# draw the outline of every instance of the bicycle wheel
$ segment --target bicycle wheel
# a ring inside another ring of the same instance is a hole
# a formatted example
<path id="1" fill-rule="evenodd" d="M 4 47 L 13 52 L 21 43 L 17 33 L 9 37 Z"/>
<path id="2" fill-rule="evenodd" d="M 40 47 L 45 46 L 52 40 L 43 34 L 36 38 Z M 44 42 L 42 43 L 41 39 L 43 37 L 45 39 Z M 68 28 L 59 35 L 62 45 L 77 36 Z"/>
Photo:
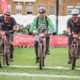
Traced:
<path id="1" fill-rule="evenodd" d="M 43 56 L 43 65 L 44 67 L 44 62 L 45 58 Z"/>
<path id="2" fill-rule="evenodd" d="M 6 43 L 6 55 L 5 53 L 6 59 L 6 64 L 7 66 L 10 65 L 10 44 L 8 43 Z"/>
<path id="3" fill-rule="evenodd" d="M 5 67 L 5 56 L 1 56 L 0 59 L 0 66 L 1 68 Z"/>
<path id="4" fill-rule="evenodd" d="M 5 67 L 5 60 L 4 49 L 2 47 L 2 52 L 0 56 L 0 67 L 3 67 L 1 68 Z"/>
<path id="5" fill-rule="evenodd" d="M 42 52 L 43 62 L 43 66 L 44 66 L 45 54 L 44 45 L 42 45 Z"/>
<path id="6" fill-rule="evenodd" d="M 39 52 L 40 56 L 39 67 L 41 70 L 43 66 L 43 60 L 42 53 L 43 55 L 42 51 L 43 53 L 42 48 L 42 44 L 40 44 L 39 46 L 40 54 Z"/>
<path id="7" fill-rule="evenodd" d="M 76 63 L 76 57 L 77 51 L 77 47 L 74 45 L 72 49 L 72 70 L 74 70 Z"/>
<path id="8" fill-rule="evenodd" d="M 4 49 L 4 45 L 3 45 L 0 52 L 0 67 L 5 67 L 5 56 Z"/>

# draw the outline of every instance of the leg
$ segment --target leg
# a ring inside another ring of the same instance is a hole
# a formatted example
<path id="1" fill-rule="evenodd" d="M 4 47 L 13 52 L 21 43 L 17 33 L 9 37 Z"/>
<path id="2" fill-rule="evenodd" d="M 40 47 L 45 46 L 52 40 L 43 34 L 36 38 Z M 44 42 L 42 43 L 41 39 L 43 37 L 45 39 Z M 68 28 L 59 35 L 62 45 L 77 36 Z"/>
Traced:
<path id="1" fill-rule="evenodd" d="M 50 37 L 49 35 L 46 35 L 46 54 L 50 54 L 49 49 Z"/>
<path id="2" fill-rule="evenodd" d="M 72 59 L 71 54 L 72 53 L 71 50 L 72 52 L 71 48 L 72 50 L 71 45 L 73 39 L 74 38 L 70 37 L 68 39 L 68 55 L 69 61 L 68 59 L 68 64 L 71 64 L 71 57 Z"/>
<path id="3" fill-rule="evenodd" d="M 35 41 L 34 48 L 35 46 L 35 51 L 36 59 L 36 63 L 39 62 L 38 51 L 38 41 Z"/>
<path id="4" fill-rule="evenodd" d="M 79 59 L 80 53 L 80 45 L 79 43 L 78 48 L 77 59 Z"/>
<path id="5" fill-rule="evenodd" d="M 10 61 L 13 61 L 13 57 L 14 47 L 11 43 L 10 45 Z"/>
<path id="6" fill-rule="evenodd" d="M 7 36 L 7 40 L 10 42 L 10 61 L 11 61 L 15 60 L 13 58 L 14 46 L 11 42 L 13 42 L 13 34 L 11 32 L 9 36 Z"/>
<path id="7" fill-rule="evenodd" d="M 68 64 L 71 64 L 71 57 L 72 59 L 71 54 L 71 46 L 68 46 L 68 55 L 69 61 L 68 59 Z"/>

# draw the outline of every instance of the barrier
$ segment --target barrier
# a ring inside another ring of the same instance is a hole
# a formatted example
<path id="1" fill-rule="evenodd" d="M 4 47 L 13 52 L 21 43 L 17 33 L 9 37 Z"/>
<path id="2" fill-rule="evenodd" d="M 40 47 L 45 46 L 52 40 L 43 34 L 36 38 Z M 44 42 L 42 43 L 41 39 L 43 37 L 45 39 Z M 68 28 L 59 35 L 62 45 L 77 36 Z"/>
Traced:
<path id="1" fill-rule="evenodd" d="M 33 46 L 34 44 L 34 36 L 29 35 L 25 34 L 15 34 L 14 37 L 14 43 L 13 41 L 14 46 Z M 68 38 L 67 36 L 50 36 L 50 46 L 67 46 Z"/>
<path id="2" fill-rule="evenodd" d="M 52 36 L 50 39 L 50 46 L 67 46 L 68 41 L 68 37 L 66 36 Z"/>

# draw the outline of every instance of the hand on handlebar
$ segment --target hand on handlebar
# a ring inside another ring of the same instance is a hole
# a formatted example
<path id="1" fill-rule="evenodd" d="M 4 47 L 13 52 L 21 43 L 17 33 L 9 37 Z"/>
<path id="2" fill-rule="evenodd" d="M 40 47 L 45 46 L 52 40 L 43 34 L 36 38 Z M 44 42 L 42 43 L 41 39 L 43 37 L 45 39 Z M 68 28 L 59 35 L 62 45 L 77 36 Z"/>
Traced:
<path id="1" fill-rule="evenodd" d="M 27 33 L 30 35 L 32 35 L 32 32 Z"/>
<path id="2" fill-rule="evenodd" d="M 68 33 L 68 36 L 72 36 L 72 33 Z"/>
<path id="3" fill-rule="evenodd" d="M 72 31 L 71 33 L 68 33 L 69 36 L 75 38 L 76 38 L 80 35 Z"/>
<path id="4" fill-rule="evenodd" d="M 8 30 L 10 31 L 5 31 L 5 35 L 8 36 L 9 36 L 11 32 L 15 32 L 12 30 Z"/>
<path id="5" fill-rule="evenodd" d="M 55 32 L 53 32 L 53 36 L 54 36 L 58 33 Z"/>
<path id="6" fill-rule="evenodd" d="M 10 34 L 9 30 L 8 32 L 7 30 L 5 33 L 6 36 L 9 36 Z"/>

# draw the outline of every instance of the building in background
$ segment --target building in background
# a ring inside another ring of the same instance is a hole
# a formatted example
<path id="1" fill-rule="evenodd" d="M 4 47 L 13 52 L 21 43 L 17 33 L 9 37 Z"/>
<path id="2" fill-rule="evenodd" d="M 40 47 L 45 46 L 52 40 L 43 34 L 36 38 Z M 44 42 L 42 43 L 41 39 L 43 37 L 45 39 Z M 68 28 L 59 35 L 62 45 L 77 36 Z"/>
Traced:
<path id="1" fill-rule="evenodd" d="M 14 15 L 18 14 L 25 15 L 29 14 L 36 15 L 38 14 L 38 8 L 41 6 L 45 6 L 45 7 L 47 11 L 46 10 L 47 15 L 55 15 L 56 9 L 56 0 L 7 0 L 8 6 L 8 8 L 12 11 L 10 12 Z M 80 12 L 80 0 L 59 0 L 59 15 L 63 16 L 68 15 L 70 14 L 72 9 L 75 8 L 79 9 Z M 1 13 L 1 6 L 0 8 L 0 15 Z"/>

